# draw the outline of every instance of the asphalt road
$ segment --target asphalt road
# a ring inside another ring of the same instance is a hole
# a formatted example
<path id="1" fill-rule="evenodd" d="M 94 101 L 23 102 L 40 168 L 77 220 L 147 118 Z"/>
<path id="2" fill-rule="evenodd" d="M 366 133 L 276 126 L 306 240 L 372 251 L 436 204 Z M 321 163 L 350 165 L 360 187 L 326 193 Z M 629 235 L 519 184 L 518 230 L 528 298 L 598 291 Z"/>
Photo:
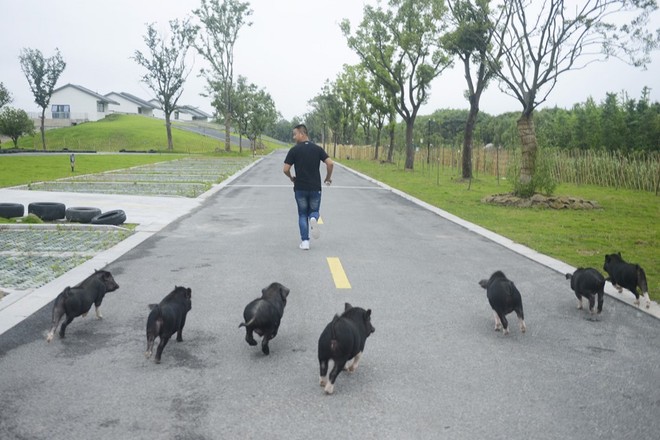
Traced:
<path id="1" fill-rule="evenodd" d="M 300 251 L 295 206 L 290 182 L 281 173 L 284 151 L 270 155 L 203 204 L 107 266 L 121 287 L 103 300 L 104 320 L 76 318 L 67 330 L 67 338 L 45 343 L 52 305 L 48 305 L 0 337 L 0 439 L 319 439 L 352 438 L 385 439 L 651 439 L 660 436 L 660 320 L 607 297 L 602 316 L 594 322 L 580 309 L 563 275 L 470 231 L 341 168 L 336 168 L 332 187 L 324 189 L 321 210 L 322 234 L 309 251 Z M 317 340 L 324 327 L 346 302 L 371 309 L 375 332 L 369 339 L 357 372 L 339 374 L 334 395 L 325 395 L 318 383 Z M 147 304 L 157 302 L 177 285 L 192 287 L 192 306 L 181 343 L 169 342 L 160 365 L 144 358 Z M 238 328 L 244 306 L 275 280 L 291 289 L 278 336 L 270 343 L 270 357 L 244 342 L 244 331 Z M 512 314 L 510 336 L 493 331 L 492 313 L 478 281 L 499 269 L 515 282 L 523 296 L 528 333 L 522 335 Z M 338 257 L 351 288 L 337 289 L 326 258 Z"/>

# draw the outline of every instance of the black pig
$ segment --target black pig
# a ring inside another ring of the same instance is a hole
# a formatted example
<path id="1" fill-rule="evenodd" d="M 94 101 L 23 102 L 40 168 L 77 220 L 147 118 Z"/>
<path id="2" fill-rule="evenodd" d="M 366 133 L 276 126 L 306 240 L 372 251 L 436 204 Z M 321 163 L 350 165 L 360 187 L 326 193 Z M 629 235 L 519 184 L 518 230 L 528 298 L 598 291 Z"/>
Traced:
<path id="1" fill-rule="evenodd" d="M 573 274 L 567 273 L 565 277 L 570 280 L 570 285 L 578 300 L 578 309 L 582 309 L 582 297 L 588 298 L 590 314 L 594 314 L 595 297 L 598 296 L 598 306 L 597 311 L 599 315 L 602 311 L 604 292 L 605 278 L 600 272 L 592 268 L 578 268 Z"/>
<path id="2" fill-rule="evenodd" d="M 505 335 L 509 333 L 506 315 L 515 311 L 519 321 L 520 329 L 524 333 L 526 330 L 521 295 L 513 282 L 507 279 L 503 272 L 495 271 L 488 280 L 482 279 L 479 283 L 487 292 L 487 297 L 495 316 L 495 330 L 498 331 L 503 327 Z"/>
<path id="3" fill-rule="evenodd" d="M 349 360 L 353 360 L 347 371 L 352 372 L 356 370 L 365 346 L 366 340 L 375 330 L 371 323 L 371 310 L 365 310 L 359 307 L 354 307 L 345 302 L 345 311 L 341 316 L 337 315 L 325 328 L 320 336 L 318 343 L 318 356 L 320 367 L 320 384 L 327 394 L 332 394 L 334 390 L 334 384 L 338 375 Z M 330 359 L 334 362 L 333 368 L 330 372 L 328 381 L 327 375 Z"/>
<path id="4" fill-rule="evenodd" d="M 622 257 L 620 252 L 613 254 L 606 254 L 603 268 L 610 276 L 606 279 L 611 282 L 620 294 L 624 288 L 632 292 L 636 298 L 634 304 L 640 306 L 640 295 L 637 289 L 639 287 L 646 300 L 646 308 L 650 308 L 650 299 L 648 293 L 648 287 L 645 272 L 638 264 L 627 263 Z"/>
<path id="5" fill-rule="evenodd" d="M 67 287 L 59 294 L 55 300 L 52 313 L 52 326 L 46 338 L 47 342 L 51 342 L 53 338 L 55 331 L 62 317 L 66 314 L 66 320 L 61 326 L 59 334 L 61 338 L 65 338 L 65 330 L 75 317 L 81 316 L 85 317 L 93 304 L 95 305 L 95 311 L 98 319 L 103 319 L 100 310 L 100 306 L 106 293 L 117 290 L 119 286 L 115 281 L 111 273 L 104 270 L 96 270 L 93 274 L 74 287 Z"/>
<path id="6" fill-rule="evenodd" d="M 186 320 L 187 313 L 191 310 L 191 289 L 179 286 L 175 286 L 174 290 L 167 295 L 159 304 L 149 304 L 151 311 L 148 317 L 146 328 L 147 344 L 147 349 L 145 353 L 145 357 L 150 358 L 152 354 L 155 338 L 159 336 L 159 343 L 155 358 L 155 363 L 160 363 L 163 349 L 173 334 L 177 332 L 177 343 L 182 341 L 182 333 Z"/>
<path id="7" fill-rule="evenodd" d="M 262 297 L 252 301 L 245 307 L 243 315 L 245 321 L 240 323 L 239 327 L 246 327 L 246 340 L 249 345 L 253 346 L 258 345 L 253 336 L 253 332 L 262 337 L 262 351 L 265 355 L 269 354 L 268 342 L 277 335 L 280 323 L 290 290 L 286 287 L 279 283 L 275 282 L 262 290 Z"/>

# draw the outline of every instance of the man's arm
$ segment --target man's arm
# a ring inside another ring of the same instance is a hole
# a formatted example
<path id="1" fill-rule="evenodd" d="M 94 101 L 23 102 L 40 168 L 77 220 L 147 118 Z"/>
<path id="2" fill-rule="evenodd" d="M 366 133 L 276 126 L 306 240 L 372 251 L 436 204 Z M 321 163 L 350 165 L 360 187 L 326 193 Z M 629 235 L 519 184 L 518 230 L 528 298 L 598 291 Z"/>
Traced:
<path id="1" fill-rule="evenodd" d="M 292 176 L 291 171 L 291 167 L 292 165 L 285 163 L 283 168 L 283 172 L 293 183 L 295 180 L 295 176 Z"/>
<path id="2" fill-rule="evenodd" d="M 332 183 L 332 179 L 331 179 L 334 166 L 334 162 L 328 157 L 324 162 L 326 165 L 327 173 L 326 171 L 326 176 L 324 182 L 328 185 Z"/>

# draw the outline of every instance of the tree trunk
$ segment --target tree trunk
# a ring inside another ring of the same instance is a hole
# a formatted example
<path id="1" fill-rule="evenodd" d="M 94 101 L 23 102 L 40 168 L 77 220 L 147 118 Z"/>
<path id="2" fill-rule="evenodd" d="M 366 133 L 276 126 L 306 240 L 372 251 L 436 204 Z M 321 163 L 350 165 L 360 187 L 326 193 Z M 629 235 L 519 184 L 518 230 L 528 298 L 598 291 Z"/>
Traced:
<path id="1" fill-rule="evenodd" d="M 40 130 L 42 142 L 42 147 L 43 151 L 46 151 L 45 130 L 45 112 L 46 108 L 42 107 L 41 119 L 40 124 Z"/>
<path id="2" fill-rule="evenodd" d="M 389 137 L 389 145 L 387 157 L 387 162 L 390 163 L 393 161 L 393 151 L 394 147 L 395 131 L 395 127 L 392 123 L 390 126 Z"/>
<path id="3" fill-rule="evenodd" d="M 378 158 L 379 149 L 381 137 L 382 127 L 377 130 L 375 149 L 375 153 L 374 160 L 377 160 Z"/>
<path id="4" fill-rule="evenodd" d="M 230 150 L 231 152 L 231 141 L 230 137 L 231 137 L 230 131 L 231 123 L 231 117 L 227 111 L 227 113 L 224 118 L 225 120 L 225 151 L 229 152 Z"/>
<path id="5" fill-rule="evenodd" d="M 239 133 L 239 154 L 242 153 L 242 135 L 243 134 Z M 248 135 L 248 139 L 250 139 L 249 137 Z"/>
<path id="6" fill-rule="evenodd" d="M 462 175 L 463 179 L 472 179 L 472 152 L 474 128 L 475 128 L 477 117 L 479 110 L 478 106 L 471 104 L 466 124 L 466 126 L 463 147 L 462 170 Z"/>
<path id="7" fill-rule="evenodd" d="M 415 148 L 413 144 L 413 128 L 414 120 L 410 119 L 406 121 L 406 159 L 404 169 L 414 170 L 414 166 Z"/>
<path id="8" fill-rule="evenodd" d="M 168 147 L 168 151 L 173 151 L 173 144 L 171 128 L 171 115 L 167 114 L 165 114 L 166 125 L 167 139 Z"/>
<path id="9" fill-rule="evenodd" d="M 519 181 L 522 185 L 529 185 L 531 182 L 534 174 L 537 151 L 537 142 L 533 120 L 533 115 L 530 111 L 529 115 L 524 113 L 517 122 L 517 127 L 522 146 L 521 149 L 521 167 Z"/>

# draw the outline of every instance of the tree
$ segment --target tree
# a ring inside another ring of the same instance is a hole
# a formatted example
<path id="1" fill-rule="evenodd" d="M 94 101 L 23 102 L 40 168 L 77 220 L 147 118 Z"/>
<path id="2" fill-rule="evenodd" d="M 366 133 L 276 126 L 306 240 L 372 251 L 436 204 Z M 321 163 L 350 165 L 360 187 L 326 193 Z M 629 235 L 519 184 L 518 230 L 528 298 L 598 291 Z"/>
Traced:
<path id="1" fill-rule="evenodd" d="M 494 49 L 490 54 L 489 65 L 500 82 L 501 89 L 518 100 L 523 108 L 517 123 L 518 134 L 522 145 L 520 175 L 513 192 L 527 197 L 535 192 L 534 178 L 537 149 L 537 142 L 533 118 L 534 109 L 544 102 L 556 85 L 560 74 L 585 67 L 590 63 L 607 60 L 611 57 L 618 58 L 634 66 L 645 66 L 649 61 L 649 52 L 659 46 L 660 34 L 654 35 L 645 28 L 650 13 L 658 8 L 655 0 L 588 0 L 575 4 L 565 5 L 565 0 L 545 0 L 541 2 L 529 0 L 508 0 L 503 2 L 494 21 L 499 26 L 493 36 Z M 622 20 L 627 17 L 631 20 L 618 25 L 614 20 Z"/>
<path id="2" fill-rule="evenodd" d="M 41 121 L 40 128 L 43 150 L 46 151 L 45 130 L 45 111 L 49 104 L 53 91 L 58 80 L 66 65 L 58 49 L 55 49 L 55 55 L 45 59 L 40 50 L 36 49 L 25 48 L 21 50 L 19 57 L 21 68 L 28 82 L 36 103 L 42 109 L 41 114 Z"/>
<path id="3" fill-rule="evenodd" d="M 431 81 L 443 72 L 451 63 L 440 43 L 440 37 L 446 27 L 444 23 L 445 9 L 442 0 L 390 0 L 388 4 L 389 8 L 365 6 L 363 20 L 354 33 L 351 32 L 350 22 L 344 18 L 340 26 L 350 48 L 356 52 L 365 68 L 370 71 L 394 98 L 394 104 L 396 111 L 403 119 L 406 125 L 406 155 L 405 168 L 412 170 L 414 165 L 414 154 L 413 135 L 414 123 L 419 109 L 428 99 Z"/>
<path id="4" fill-rule="evenodd" d="M 187 20 L 171 20 L 169 24 L 169 38 L 158 34 L 152 23 L 147 26 L 147 32 L 143 38 L 148 50 L 146 54 L 136 50 L 132 59 L 147 70 L 142 80 L 155 94 L 165 116 L 168 150 L 173 151 L 173 144 L 171 128 L 171 114 L 176 110 L 178 101 L 183 93 L 183 86 L 191 70 L 186 67 L 186 55 L 194 39 L 196 28 Z"/>
<path id="5" fill-rule="evenodd" d="M 489 49 L 491 36 L 494 28 L 490 20 L 489 0 L 475 0 L 474 5 L 471 0 L 447 0 L 454 21 L 455 29 L 443 37 L 443 42 L 448 52 L 458 57 L 462 62 L 468 89 L 465 93 L 470 105 L 470 109 L 465 126 L 462 161 L 462 178 L 468 179 L 472 177 L 472 152 L 473 136 L 479 110 L 479 103 L 482 94 L 494 72 L 489 67 L 487 54 Z"/>
<path id="6" fill-rule="evenodd" d="M 203 56 L 211 65 L 211 71 L 202 70 L 202 74 L 207 78 L 209 92 L 216 95 L 215 101 L 222 104 L 219 113 L 223 116 L 225 125 L 225 150 L 230 152 L 230 136 L 232 117 L 232 91 L 234 86 L 233 71 L 233 50 L 239 31 L 244 25 L 251 26 L 251 22 L 244 21 L 254 12 L 249 7 L 249 2 L 244 3 L 237 0 L 225 0 L 221 3 L 217 0 L 201 0 L 201 7 L 193 12 L 202 23 L 202 28 L 195 46 L 199 54 Z"/>
<path id="7" fill-rule="evenodd" d="M 0 113 L 0 133 L 11 138 L 14 144 L 14 147 L 18 147 L 17 143 L 19 138 L 24 135 L 30 135 L 34 133 L 34 123 L 25 111 L 20 109 L 16 109 L 9 107 L 5 107 Z"/>
<path id="8" fill-rule="evenodd" d="M 7 90 L 2 82 L 0 82 L 0 109 L 9 103 L 12 102 L 13 99 L 10 92 Z"/>

